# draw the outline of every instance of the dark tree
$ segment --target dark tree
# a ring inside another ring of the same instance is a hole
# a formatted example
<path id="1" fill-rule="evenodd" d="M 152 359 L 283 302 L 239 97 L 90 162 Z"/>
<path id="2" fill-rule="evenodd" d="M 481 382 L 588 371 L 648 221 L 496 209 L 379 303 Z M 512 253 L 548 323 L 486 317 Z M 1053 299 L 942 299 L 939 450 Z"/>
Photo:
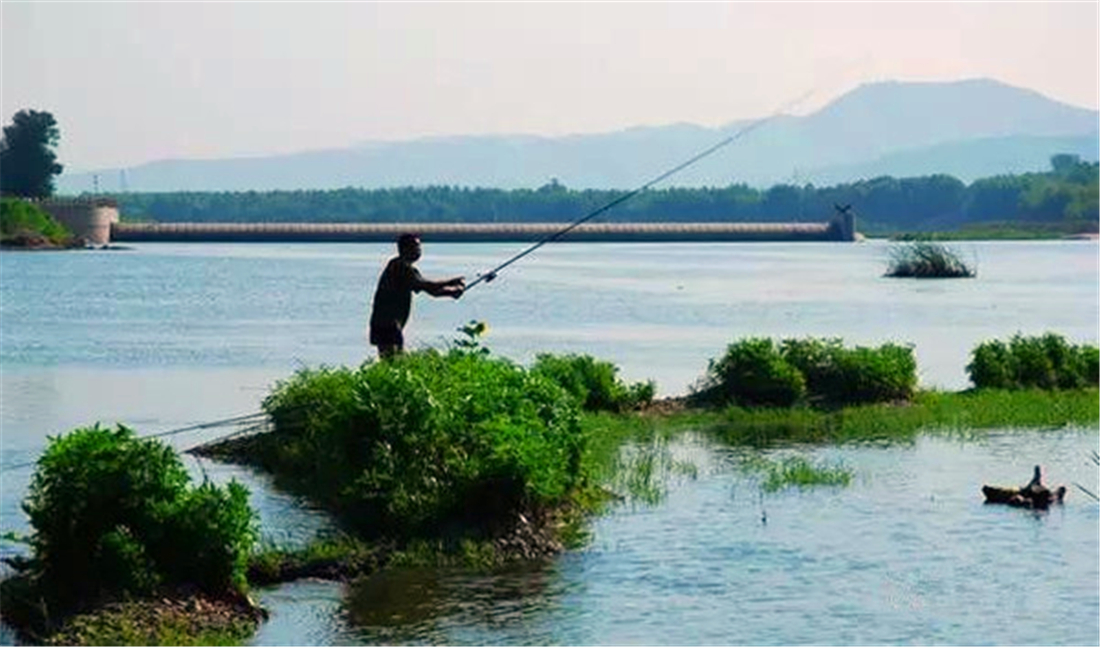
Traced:
<path id="1" fill-rule="evenodd" d="M 54 192 L 54 177 L 62 172 L 63 166 L 57 162 L 53 149 L 59 142 L 59 130 L 53 115 L 46 111 L 22 110 L 14 116 L 12 125 L 3 127 L 3 137 L 0 141 L 0 194 L 23 197 L 48 197 Z"/>

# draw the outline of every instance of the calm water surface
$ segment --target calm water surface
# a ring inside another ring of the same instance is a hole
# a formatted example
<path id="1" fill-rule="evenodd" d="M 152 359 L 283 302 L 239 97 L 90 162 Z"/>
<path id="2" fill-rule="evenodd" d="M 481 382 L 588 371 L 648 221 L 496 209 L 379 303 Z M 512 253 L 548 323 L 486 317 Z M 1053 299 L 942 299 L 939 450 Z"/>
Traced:
<path id="1" fill-rule="evenodd" d="M 256 644 L 437 643 L 706 644 L 710 643 L 1100 643 L 1097 508 L 1072 491 L 1067 505 L 1042 516 L 980 505 L 980 483 L 1026 481 L 1033 463 L 1045 464 L 1051 482 L 1097 483 L 1096 470 L 1083 459 L 1097 444 L 1097 429 L 1015 433 L 999 432 L 966 441 L 925 438 L 911 446 L 804 449 L 843 462 L 857 475 L 852 487 L 767 495 L 739 471 L 730 452 L 696 439 L 676 447 L 702 468 L 698 479 L 675 481 L 662 505 L 621 509 L 594 522 L 591 546 L 535 568 L 490 575 L 442 572 L 388 574 L 351 589 L 328 583 L 302 582 L 261 593 L 275 614 L 256 638 Z M 538 352 L 581 352 L 617 362 L 627 380 L 655 379 L 661 394 L 683 394 L 730 341 L 748 336 L 841 336 L 847 344 L 912 343 L 922 386 L 965 389 L 968 351 L 988 338 L 1056 331 L 1077 342 L 1098 343 L 1098 246 L 1087 242 L 960 243 L 955 248 L 979 269 L 974 280 L 924 282 L 884 279 L 886 244 L 768 244 L 550 245 L 455 302 L 418 297 L 408 336 L 412 345 L 444 347 L 466 320 L 486 320 L 492 328 L 485 342 L 497 353 L 527 363 Z M 369 355 L 362 331 L 375 279 L 391 250 L 389 245 L 147 245 L 111 253 L 0 253 L 0 531 L 28 531 L 19 503 L 46 437 L 97 421 L 127 423 L 144 435 L 254 412 L 272 384 L 302 366 L 357 364 Z M 249 485 L 267 537 L 288 543 L 303 539 L 329 522 L 249 470 L 189 459 L 192 472 L 221 481 L 236 477 Z M 426 276 L 476 275 L 524 247 L 504 244 L 428 245 L 420 265 Z M 216 429 L 170 437 L 181 450 L 225 432 Z"/>

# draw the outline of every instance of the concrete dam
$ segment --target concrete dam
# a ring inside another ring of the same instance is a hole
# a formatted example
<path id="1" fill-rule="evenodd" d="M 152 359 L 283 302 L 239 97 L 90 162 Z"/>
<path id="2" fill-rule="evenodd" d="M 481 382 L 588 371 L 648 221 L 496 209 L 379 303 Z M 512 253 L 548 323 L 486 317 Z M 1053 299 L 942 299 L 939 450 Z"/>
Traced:
<path id="1" fill-rule="evenodd" d="M 402 232 L 418 233 L 425 242 L 535 242 L 554 235 L 569 224 L 564 222 L 514 223 L 277 223 L 204 222 L 132 223 L 119 221 L 117 205 L 105 199 L 93 199 L 82 209 L 77 200 L 43 201 L 38 204 L 58 217 L 78 236 L 97 246 L 120 242 L 393 242 Z M 701 222 L 587 223 L 577 226 L 557 239 L 563 242 L 787 242 L 856 241 L 854 215 L 845 211 L 829 222 Z"/>

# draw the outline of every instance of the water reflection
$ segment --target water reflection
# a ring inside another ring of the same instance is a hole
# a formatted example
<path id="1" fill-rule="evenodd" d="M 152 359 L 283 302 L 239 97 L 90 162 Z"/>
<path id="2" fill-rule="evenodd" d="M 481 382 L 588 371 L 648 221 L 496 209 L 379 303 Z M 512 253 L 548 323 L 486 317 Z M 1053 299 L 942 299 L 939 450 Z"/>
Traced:
<path id="1" fill-rule="evenodd" d="M 356 584 L 351 590 L 346 603 L 348 617 L 357 638 L 369 644 L 435 644 L 476 643 L 482 640 L 468 634 L 472 632 L 483 637 L 488 634 L 525 635 L 523 642 L 539 641 L 535 621 L 559 603 L 554 585 L 557 578 L 551 563 L 531 563 L 489 573 L 474 574 L 460 570 L 418 569 L 398 569 L 379 573 Z"/>

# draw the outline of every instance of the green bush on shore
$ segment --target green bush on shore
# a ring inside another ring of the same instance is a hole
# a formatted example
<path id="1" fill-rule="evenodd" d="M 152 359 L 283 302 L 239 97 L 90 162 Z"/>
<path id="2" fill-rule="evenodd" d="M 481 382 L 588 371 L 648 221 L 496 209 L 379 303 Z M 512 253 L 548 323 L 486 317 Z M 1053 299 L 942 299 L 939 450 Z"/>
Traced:
<path id="1" fill-rule="evenodd" d="M 576 403 L 558 384 L 538 373 L 477 351 L 454 349 L 446 353 L 429 350 L 408 353 L 388 361 L 365 364 L 358 369 L 340 368 L 305 369 L 278 385 L 262 405 L 274 421 L 275 429 L 261 449 L 261 461 L 272 471 L 289 478 L 367 536 L 403 537 L 440 534 L 448 527 L 484 528 L 525 509 L 545 509 L 561 501 L 581 482 L 581 459 L 585 444 Z"/>
<path id="2" fill-rule="evenodd" d="M 877 348 L 858 347 L 845 349 L 840 339 L 787 339 L 778 344 L 767 338 L 749 338 L 729 345 L 724 356 L 709 363 L 707 372 L 693 397 L 699 401 L 720 405 L 788 407 L 804 402 L 830 407 L 910 399 L 916 388 L 916 364 L 911 347 L 887 343 Z"/>
<path id="3" fill-rule="evenodd" d="M 246 588 L 245 569 L 256 535 L 256 516 L 248 504 L 248 490 L 234 481 L 224 488 L 206 482 L 194 489 L 177 453 L 159 441 L 137 438 L 129 428 L 104 429 L 96 425 L 53 438 L 39 461 L 23 506 L 32 527 L 33 564 L 58 600 L 72 601 L 125 592 L 145 594 L 160 586 L 194 585 L 209 593 L 240 592 Z"/>
<path id="4" fill-rule="evenodd" d="M 4 197 L 0 199 L 0 242 L 13 242 L 19 240 L 43 239 L 54 245 L 65 246 L 72 242 L 72 233 L 46 212 L 36 206 L 20 199 Z"/>
<path id="5" fill-rule="evenodd" d="M 984 341 L 971 352 L 971 361 L 966 368 L 972 383 L 978 388 L 1016 389 L 1025 388 L 1056 389 L 1070 389 L 1097 385 L 1100 381 L 1100 350 L 1095 346 L 1069 344 L 1064 337 L 1055 333 L 1047 333 L 1041 336 L 1014 335 L 1007 344 L 999 340 Z"/>
<path id="6" fill-rule="evenodd" d="M 577 399 L 585 410 L 620 412 L 648 404 L 653 400 L 656 388 L 655 382 L 651 381 L 625 385 L 617 376 L 619 368 L 613 363 L 596 359 L 588 355 L 569 354 L 565 355 L 539 354 L 531 370 L 534 374 L 545 376 L 557 383 Z"/>

